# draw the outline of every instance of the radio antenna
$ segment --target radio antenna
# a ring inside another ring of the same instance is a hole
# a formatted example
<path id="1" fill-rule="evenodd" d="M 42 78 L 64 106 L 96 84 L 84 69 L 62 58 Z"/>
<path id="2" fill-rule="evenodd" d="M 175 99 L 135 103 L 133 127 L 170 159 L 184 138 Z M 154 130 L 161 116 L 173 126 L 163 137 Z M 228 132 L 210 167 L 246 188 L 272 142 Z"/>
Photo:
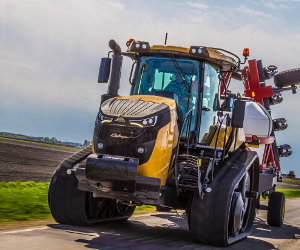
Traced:
<path id="1" fill-rule="evenodd" d="M 168 44 L 167 43 L 168 33 L 166 33 L 165 36 L 165 40 L 164 45 Z"/>

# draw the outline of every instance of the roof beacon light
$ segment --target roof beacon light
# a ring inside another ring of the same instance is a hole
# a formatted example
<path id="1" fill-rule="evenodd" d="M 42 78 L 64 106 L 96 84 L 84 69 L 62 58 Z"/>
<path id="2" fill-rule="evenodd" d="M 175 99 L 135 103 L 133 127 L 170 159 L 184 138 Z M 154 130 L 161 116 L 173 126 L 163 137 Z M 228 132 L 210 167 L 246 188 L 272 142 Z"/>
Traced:
<path id="1" fill-rule="evenodd" d="M 133 42 L 136 40 L 134 38 L 130 38 L 126 43 L 126 46 L 129 47 L 132 43 Z"/>
<path id="2" fill-rule="evenodd" d="M 243 51 L 243 56 L 247 58 L 248 56 L 249 58 L 250 53 L 250 49 L 248 48 L 244 48 Z"/>

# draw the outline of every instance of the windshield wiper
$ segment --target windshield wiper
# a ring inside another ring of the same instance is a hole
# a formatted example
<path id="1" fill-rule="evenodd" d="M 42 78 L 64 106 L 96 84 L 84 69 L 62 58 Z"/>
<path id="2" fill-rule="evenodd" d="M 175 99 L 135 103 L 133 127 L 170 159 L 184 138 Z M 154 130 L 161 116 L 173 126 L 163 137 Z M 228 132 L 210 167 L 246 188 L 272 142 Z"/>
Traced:
<path id="1" fill-rule="evenodd" d="M 178 74 L 182 80 L 185 85 L 186 89 L 190 94 L 191 90 L 191 87 L 185 78 L 179 65 L 177 61 L 173 55 L 171 56 L 170 57 L 173 63 Z"/>

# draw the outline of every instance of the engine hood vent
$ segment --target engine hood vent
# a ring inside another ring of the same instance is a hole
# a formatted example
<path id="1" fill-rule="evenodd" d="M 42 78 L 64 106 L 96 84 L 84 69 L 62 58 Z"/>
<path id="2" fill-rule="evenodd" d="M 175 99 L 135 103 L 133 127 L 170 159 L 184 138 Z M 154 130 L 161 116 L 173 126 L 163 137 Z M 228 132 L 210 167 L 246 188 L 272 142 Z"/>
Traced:
<path id="1" fill-rule="evenodd" d="M 153 115 L 165 109 L 168 109 L 168 105 L 167 105 L 163 103 L 159 103 L 141 100 L 129 99 L 112 98 L 108 100 L 104 102 L 103 102 L 100 108 L 102 113 L 106 115 L 111 116 L 117 117 L 121 116 L 125 118 L 127 117 L 134 118 L 149 117 L 147 116 Z"/>

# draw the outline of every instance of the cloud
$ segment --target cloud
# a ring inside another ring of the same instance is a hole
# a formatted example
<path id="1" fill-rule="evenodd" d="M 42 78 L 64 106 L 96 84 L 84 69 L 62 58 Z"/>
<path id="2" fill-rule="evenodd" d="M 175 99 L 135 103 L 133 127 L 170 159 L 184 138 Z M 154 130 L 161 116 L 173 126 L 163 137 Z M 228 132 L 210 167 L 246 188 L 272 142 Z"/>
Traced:
<path id="1" fill-rule="evenodd" d="M 186 2 L 189 6 L 199 9 L 206 9 L 210 8 L 210 6 L 206 4 L 198 2 L 194 2 L 188 1 Z"/>
<path id="2" fill-rule="evenodd" d="M 262 3 L 261 4 L 270 9 L 277 10 L 288 9 L 291 7 L 287 4 L 274 3 L 274 1 L 262 1 Z"/>
<path id="3" fill-rule="evenodd" d="M 300 0 L 262 0 L 255 2 L 255 4 L 260 6 L 264 6 L 272 10 L 285 10 L 295 8 L 300 2 Z"/>
<path id="4" fill-rule="evenodd" d="M 274 16 L 268 13 L 255 9 L 249 8 L 245 6 L 240 6 L 242 7 L 238 7 L 236 10 L 240 12 L 251 16 L 264 17 L 271 18 L 275 18 Z"/>

